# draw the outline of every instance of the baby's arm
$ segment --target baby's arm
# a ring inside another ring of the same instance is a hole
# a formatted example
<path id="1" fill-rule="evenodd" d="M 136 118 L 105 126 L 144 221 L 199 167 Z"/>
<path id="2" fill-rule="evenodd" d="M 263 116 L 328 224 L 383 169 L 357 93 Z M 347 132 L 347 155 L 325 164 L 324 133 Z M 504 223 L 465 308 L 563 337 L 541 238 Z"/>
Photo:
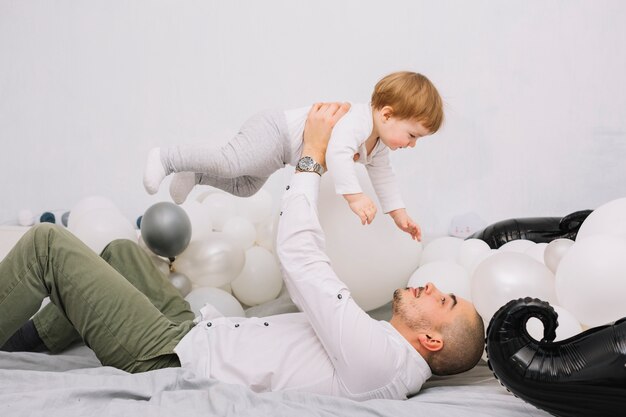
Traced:
<path id="1" fill-rule="evenodd" d="M 354 156 L 360 145 L 350 130 L 348 126 L 342 124 L 343 119 L 337 125 L 333 131 L 333 135 L 328 147 L 326 158 L 328 169 L 332 174 L 335 185 L 336 194 L 341 194 L 348 203 L 350 208 L 360 219 L 363 225 L 371 223 L 375 216 L 377 210 L 373 201 L 363 192 L 357 177 L 355 167 Z"/>
<path id="2" fill-rule="evenodd" d="M 348 203 L 351 210 L 360 218 L 363 225 L 371 223 L 375 216 L 377 210 L 376 206 L 373 202 L 368 196 L 363 193 L 359 193 L 355 194 L 348 194 L 342 195 Z"/>
<path id="3" fill-rule="evenodd" d="M 411 219 L 404 208 L 400 208 L 392 211 L 388 213 L 393 219 L 397 227 L 403 231 L 411 235 L 412 239 L 417 241 L 421 241 L 421 230 L 420 226 Z"/>
<path id="4" fill-rule="evenodd" d="M 412 220 L 407 214 L 392 167 L 389 160 L 389 148 L 384 148 L 375 154 L 370 164 L 366 166 L 372 184 L 381 204 L 384 213 L 389 214 L 393 219 L 398 228 L 411 235 L 414 240 L 421 240 L 421 231 L 419 225 Z"/>

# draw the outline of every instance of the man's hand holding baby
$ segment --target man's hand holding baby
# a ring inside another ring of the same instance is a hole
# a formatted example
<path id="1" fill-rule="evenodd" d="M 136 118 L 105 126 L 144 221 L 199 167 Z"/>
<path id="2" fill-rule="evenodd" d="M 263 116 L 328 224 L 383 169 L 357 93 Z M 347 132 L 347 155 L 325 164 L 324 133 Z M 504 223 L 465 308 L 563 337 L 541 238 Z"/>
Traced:
<path id="1" fill-rule="evenodd" d="M 303 135 L 303 149 L 302 156 L 310 156 L 326 169 L 325 158 L 326 149 L 331 136 L 332 130 L 337 122 L 350 110 L 350 103 L 343 103 L 331 102 L 329 103 L 315 103 L 311 108 L 308 115 Z"/>

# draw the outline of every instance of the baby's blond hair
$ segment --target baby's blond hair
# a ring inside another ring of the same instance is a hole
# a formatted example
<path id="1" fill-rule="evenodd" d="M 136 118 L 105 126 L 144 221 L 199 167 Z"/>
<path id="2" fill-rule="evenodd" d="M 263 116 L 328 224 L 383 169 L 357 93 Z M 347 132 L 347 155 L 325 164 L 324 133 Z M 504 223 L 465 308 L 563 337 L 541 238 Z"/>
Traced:
<path id="1" fill-rule="evenodd" d="M 419 73 L 403 71 L 390 74 L 381 79 L 375 86 L 371 101 L 372 106 L 376 111 L 386 106 L 392 107 L 393 117 L 400 119 L 413 119 L 418 121 L 433 134 L 440 128 L 444 118 L 442 99 L 437 90 L 427 77 Z"/>

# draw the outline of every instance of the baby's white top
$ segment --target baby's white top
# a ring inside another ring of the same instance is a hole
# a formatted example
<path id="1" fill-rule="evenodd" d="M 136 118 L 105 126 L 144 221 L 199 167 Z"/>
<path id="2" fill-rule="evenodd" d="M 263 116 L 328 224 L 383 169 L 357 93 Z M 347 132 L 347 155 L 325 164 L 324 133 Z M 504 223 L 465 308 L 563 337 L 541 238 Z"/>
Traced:
<path id="1" fill-rule="evenodd" d="M 326 157 L 327 166 L 332 175 L 337 194 L 350 194 L 361 193 L 362 189 L 357 177 L 354 155 L 358 153 L 360 158 L 356 162 L 365 165 L 367 171 L 384 213 L 405 207 L 389 159 L 389 148 L 379 140 L 368 156 L 365 142 L 372 132 L 373 128 L 372 107 L 367 103 L 351 103 L 351 109 L 337 124 L 333 130 Z M 302 152 L 304 125 L 311 106 L 285 111 L 291 144 L 291 153 L 292 157 L 289 163 L 295 166 Z"/>

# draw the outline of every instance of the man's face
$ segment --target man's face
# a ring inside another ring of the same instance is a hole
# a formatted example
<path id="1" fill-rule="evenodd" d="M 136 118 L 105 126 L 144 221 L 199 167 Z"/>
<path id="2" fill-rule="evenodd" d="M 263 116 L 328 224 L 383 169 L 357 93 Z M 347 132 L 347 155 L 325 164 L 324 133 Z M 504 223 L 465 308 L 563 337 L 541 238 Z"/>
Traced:
<path id="1" fill-rule="evenodd" d="M 471 317 L 476 314 L 474 307 L 470 302 L 453 294 L 443 293 L 433 283 L 426 283 L 424 287 L 397 289 L 394 293 L 392 305 L 393 316 L 393 320 L 400 320 L 414 330 L 437 330 L 442 328 L 446 324 L 452 322 L 457 318 L 464 315 Z"/>

